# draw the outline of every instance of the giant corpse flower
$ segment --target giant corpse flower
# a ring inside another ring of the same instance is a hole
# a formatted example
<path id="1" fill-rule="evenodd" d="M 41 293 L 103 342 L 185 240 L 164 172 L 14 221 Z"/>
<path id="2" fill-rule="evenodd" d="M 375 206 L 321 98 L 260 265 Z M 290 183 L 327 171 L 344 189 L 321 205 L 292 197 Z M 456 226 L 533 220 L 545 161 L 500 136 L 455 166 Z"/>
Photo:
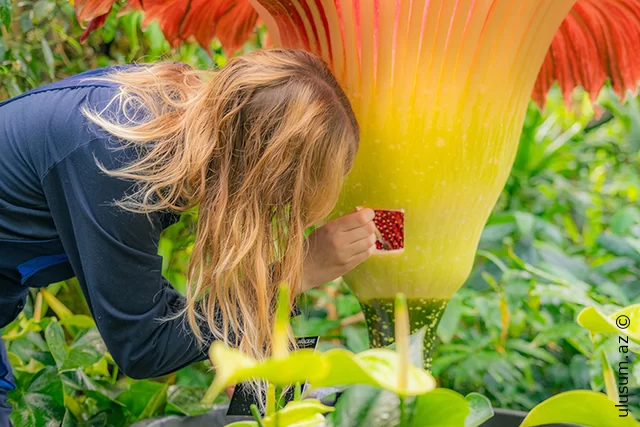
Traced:
<path id="1" fill-rule="evenodd" d="M 426 351 L 430 351 L 436 327 L 448 300 L 468 278 L 482 229 L 510 173 L 529 100 L 533 97 L 542 105 L 549 87 L 557 81 L 568 98 L 576 86 L 583 86 L 595 98 L 608 78 L 622 97 L 627 89 L 635 92 L 640 72 L 640 0 L 248 0 L 267 24 L 269 34 L 276 45 L 311 50 L 327 60 L 348 94 L 361 124 L 362 140 L 354 168 L 348 176 L 336 214 L 344 214 L 359 206 L 380 210 L 377 220 L 385 239 L 379 252 L 345 277 L 363 306 L 373 346 L 387 345 L 393 337 L 393 298 L 399 291 L 408 296 L 412 328 L 428 327 Z M 165 0 L 165 4 L 185 2 L 220 4 L 221 0 Z M 239 9 L 247 5 L 246 0 L 233 2 Z"/>

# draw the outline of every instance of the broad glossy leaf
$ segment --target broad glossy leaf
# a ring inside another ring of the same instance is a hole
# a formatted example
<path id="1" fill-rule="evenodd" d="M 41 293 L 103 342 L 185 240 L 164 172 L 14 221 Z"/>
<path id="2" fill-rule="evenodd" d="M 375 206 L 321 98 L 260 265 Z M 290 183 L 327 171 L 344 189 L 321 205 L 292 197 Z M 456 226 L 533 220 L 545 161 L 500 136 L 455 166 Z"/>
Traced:
<path id="1" fill-rule="evenodd" d="M 426 371 L 412 365 L 408 366 L 408 380 L 406 388 L 398 388 L 398 377 L 400 361 L 398 354 L 388 349 L 371 349 L 356 355 L 341 349 L 334 349 L 323 354 L 330 364 L 330 370 L 326 376 L 314 382 L 309 380 L 314 387 L 323 387 L 358 384 L 376 386 L 404 396 L 416 396 L 432 390 L 436 387 L 435 379 Z"/>
<path id="2" fill-rule="evenodd" d="M 619 417 L 619 412 L 615 402 L 611 401 L 605 394 L 589 391 L 572 391 L 557 395 L 543 402 L 532 410 L 519 427 L 535 427 L 549 424 L 566 423 L 578 424 L 587 427 L 638 427 L 638 423 L 632 419 L 631 414 L 627 417 Z"/>
<path id="3" fill-rule="evenodd" d="M 601 333 L 609 333 L 622 335 L 626 335 L 634 341 L 640 344 L 640 304 L 636 304 L 624 308 L 608 316 L 605 315 L 594 307 L 586 307 L 579 315 L 577 321 L 580 325 L 592 332 Z"/>
<path id="4" fill-rule="evenodd" d="M 52 322 L 47 328 L 45 332 L 45 336 L 49 349 L 55 360 L 60 372 L 68 371 L 93 365 L 101 359 L 105 350 L 104 345 L 96 328 L 82 331 L 71 346 L 67 347 L 65 341 L 64 332 L 58 322 Z"/>
<path id="5" fill-rule="evenodd" d="M 155 396 L 165 388 L 165 384 L 163 384 L 147 380 L 138 381 L 132 382 L 129 389 L 120 394 L 117 398 L 117 400 L 126 406 L 128 412 L 136 419 L 141 415 L 146 408 L 149 402 L 153 400 Z"/>
<path id="6" fill-rule="evenodd" d="M 488 398 L 476 392 L 468 394 L 465 398 L 470 411 L 465 421 L 464 427 L 474 427 L 479 426 L 494 416 L 494 411 Z"/>
<path id="7" fill-rule="evenodd" d="M 412 418 L 411 427 L 465 427 L 465 420 L 470 413 L 469 405 L 463 396 L 454 391 L 446 389 L 437 389 L 417 397 Z"/>
<path id="8" fill-rule="evenodd" d="M 284 386 L 299 382 L 304 383 L 307 379 L 311 382 L 316 382 L 327 375 L 329 370 L 328 361 L 324 355 L 305 349 L 290 353 L 287 357 L 278 360 L 268 359 L 261 363 L 245 355 L 237 350 L 228 348 L 222 342 L 214 342 L 210 349 L 209 354 L 213 365 L 218 367 L 214 380 L 203 399 L 203 404 L 211 404 L 223 389 L 229 385 L 254 378 L 266 380 L 275 385 Z"/>
<path id="9" fill-rule="evenodd" d="M 139 419 L 149 418 L 156 414 L 161 408 L 165 406 L 167 399 L 167 393 L 169 385 L 165 383 L 162 387 L 157 390 L 148 402 L 141 413 L 138 418 Z"/>
<path id="10" fill-rule="evenodd" d="M 14 408 L 10 418 L 15 426 L 43 426 L 51 422 L 58 424 L 63 418 L 65 412 L 64 404 L 62 383 L 58 375 L 56 368 L 52 366 L 48 366 L 38 372 L 24 388 L 18 382 L 18 387 L 9 393 L 9 400 Z"/>
<path id="11" fill-rule="evenodd" d="M 83 331 L 77 336 L 75 341 L 69 348 L 67 359 L 61 368 L 61 371 L 70 370 L 92 366 L 102 358 L 106 350 L 106 348 L 96 327 Z"/>
<path id="12" fill-rule="evenodd" d="M 56 362 L 56 365 L 60 368 L 66 360 L 67 354 L 67 348 L 63 329 L 58 322 L 53 322 L 45 329 L 45 338 L 50 351 Z"/>

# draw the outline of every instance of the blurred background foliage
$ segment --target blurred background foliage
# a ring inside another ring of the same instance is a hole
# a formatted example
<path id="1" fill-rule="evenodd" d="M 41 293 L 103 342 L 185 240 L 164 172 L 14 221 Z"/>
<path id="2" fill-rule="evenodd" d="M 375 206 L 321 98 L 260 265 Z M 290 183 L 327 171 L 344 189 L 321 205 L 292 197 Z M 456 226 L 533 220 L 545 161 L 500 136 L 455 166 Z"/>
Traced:
<path id="1" fill-rule="evenodd" d="M 623 105 L 607 90 L 599 98 L 601 116 L 596 117 L 588 99 L 578 91 L 569 110 L 557 92 L 553 93 L 544 112 L 530 106 L 513 172 L 483 234 L 474 271 L 463 289 L 451 300 L 438 331 L 440 341 L 435 354 L 433 371 L 441 385 L 465 394 L 476 390 L 490 397 L 495 406 L 525 410 L 556 393 L 573 389 L 604 388 L 597 351 L 605 351 L 615 370 L 621 358 L 617 338 L 593 342 L 588 333 L 575 324 L 576 315 L 583 307 L 593 305 L 610 312 L 618 307 L 640 302 L 640 104 L 635 98 Z M 193 414 L 206 410 L 197 403 L 213 375 L 206 361 L 160 379 L 135 381 L 122 377 L 105 350 L 74 281 L 52 285 L 49 290 L 74 313 L 66 322 L 44 302 L 41 315 L 34 319 L 35 292 L 22 317 L 4 330 L 19 387 L 12 395 L 15 421 L 26 420 L 16 425 L 43 425 L 50 420 L 64 421 L 64 425 L 125 425 L 136 420 L 163 413 Z M 78 43 L 82 30 L 75 20 L 72 6 L 65 0 L 0 0 L 0 16 L 8 25 L 0 30 L 0 100 L 79 72 L 112 64 L 164 60 L 181 61 L 200 68 L 221 67 L 227 60 L 217 42 L 212 44 L 212 57 L 194 42 L 171 49 L 155 22 L 142 31 L 140 12 L 119 16 L 115 8 L 103 29 L 90 35 L 85 44 Z M 304 314 L 293 323 L 299 335 L 322 335 L 322 349 L 342 345 L 356 352 L 368 348 L 368 338 L 358 302 L 341 280 L 309 292 L 300 299 Z M 184 276 L 192 242 L 195 213 L 189 213 L 164 233 L 159 249 L 164 258 L 163 273 L 178 289 L 184 290 Z M 640 363 L 636 359 L 623 374 L 630 377 L 632 407 L 637 418 L 640 414 Z M 262 27 L 245 46 L 245 52 L 260 47 L 265 36 Z M 11 20 L 7 21 L 7 4 L 13 8 Z M 58 318 L 64 330 L 52 320 Z"/>

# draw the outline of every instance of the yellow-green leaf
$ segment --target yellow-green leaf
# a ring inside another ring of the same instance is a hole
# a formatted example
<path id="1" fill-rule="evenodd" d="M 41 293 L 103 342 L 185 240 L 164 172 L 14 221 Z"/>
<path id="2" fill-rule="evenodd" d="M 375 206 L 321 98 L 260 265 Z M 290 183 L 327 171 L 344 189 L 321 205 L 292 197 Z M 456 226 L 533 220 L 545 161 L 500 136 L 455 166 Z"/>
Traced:
<path id="1" fill-rule="evenodd" d="M 308 399 L 301 401 L 293 401 L 288 403 L 286 407 L 281 410 L 277 413 L 277 425 L 276 422 L 276 415 L 266 417 L 261 420 L 264 427 L 275 427 L 279 426 L 296 427 L 313 427 L 323 425 L 325 420 L 322 414 L 336 410 L 334 408 L 323 405 L 320 401 L 313 399 Z M 230 424 L 227 427 L 258 427 L 258 423 L 254 421 L 242 421 Z"/>
<path id="2" fill-rule="evenodd" d="M 240 382 L 252 379 L 263 379 L 275 385 L 285 386 L 299 382 L 303 383 L 307 380 L 311 382 L 317 381 L 327 375 L 329 367 L 324 355 L 305 349 L 293 352 L 283 359 L 268 359 L 260 363 L 237 350 L 228 348 L 222 342 L 216 342 L 210 347 L 209 355 L 212 363 L 216 370 L 214 381 L 203 399 L 203 404 L 211 404 L 225 387 Z M 314 369 L 309 369 L 310 365 Z"/>
<path id="3" fill-rule="evenodd" d="M 634 341 L 640 344 L 640 304 L 635 304 L 622 309 L 608 316 L 605 315 L 597 309 L 593 307 L 585 308 L 579 315 L 577 321 L 580 325 L 594 333 L 609 333 L 613 334 L 626 335 Z"/>
<path id="4" fill-rule="evenodd" d="M 81 329 L 88 329 L 96 326 L 95 321 L 90 316 L 78 314 L 73 315 L 65 318 L 58 323 L 63 326 L 73 326 L 77 327 Z"/>
<path id="5" fill-rule="evenodd" d="M 638 427 L 638 423 L 632 418 L 631 414 L 625 417 L 621 417 L 617 405 L 604 394 L 590 391 L 572 391 L 557 395 L 545 401 L 533 409 L 519 427 L 535 427 L 549 424 L 568 423 L 581 425 L 587 427 Z"/>
<path id="6" fill-rule="evenodd" d="M 470 412 L 469 405 L 463 396 L 453 390 L 443 389 L 437 389 L 419 396 L 416 400 L 411 426 L 416 427 L 465 427 L 465 420 Z"/>
<path id="7" fill-rule="evenodd" d="M 308 399 L 301 401 L 294 401 L 290 402 L 281 410 L 277 414 L 278 426 L 301 427 L 312 427 L 320 425 L 324 422 L 324 416 L 321 414 L 334 411 L 334 408 L 323 405 L 320 401 L 313 399 Z M 276 414 L 263 418 L 263 423 L 264 427 L 276 427 Z"/>
<path id="8" fill-rule="evenodd" d="M 335 349 L 329 351 L 324 354 L 329 361 L 330 369 L 325 377 L 317 381 L 309 380 L 313 387 L 326 387 L 330 386 L 359 384 L 379 387 L 403 396 L 416 396 L 433 390 L 436 386 L 435 379 L 426 371 L 412 365 L 408 365 L 408 380 L 405 388 L 398 388 L 398 380 L 400 364 L 400 358 L 397 353 L 387 349 L 373 349 L 354 355 L 346 350 Z"/>

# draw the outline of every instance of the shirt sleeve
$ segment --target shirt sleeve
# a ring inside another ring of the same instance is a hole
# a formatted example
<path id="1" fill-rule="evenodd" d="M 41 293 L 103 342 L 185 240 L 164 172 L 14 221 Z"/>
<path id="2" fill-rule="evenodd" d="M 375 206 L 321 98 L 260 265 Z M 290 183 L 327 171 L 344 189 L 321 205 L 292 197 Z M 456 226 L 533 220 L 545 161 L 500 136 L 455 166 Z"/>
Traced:
<path id="1" fill-rule="evenodd" d="M 184 305 L 184 299 L 161 274 L 162 262 L 157 246 L 165 215 L 155 213 L 150 216 L 129 212 L 113 204 L 132 189 L 132 182 L 113 177 L 101 171 L 95 160 L 99 161 L 108 169 L 113 169 L 124 152 L 113 150 L 102 138 L 95 138 L 71 152 L 51 168 L 41 180 L 53 219 L 72 267 L 79 281 L 98 328 L 115 361 L 125 374 L 136 379 L 164 375 L 192 363 L 206 358 L 206 346 L 200 346 L 182 318 L 166 319 Z"/>

